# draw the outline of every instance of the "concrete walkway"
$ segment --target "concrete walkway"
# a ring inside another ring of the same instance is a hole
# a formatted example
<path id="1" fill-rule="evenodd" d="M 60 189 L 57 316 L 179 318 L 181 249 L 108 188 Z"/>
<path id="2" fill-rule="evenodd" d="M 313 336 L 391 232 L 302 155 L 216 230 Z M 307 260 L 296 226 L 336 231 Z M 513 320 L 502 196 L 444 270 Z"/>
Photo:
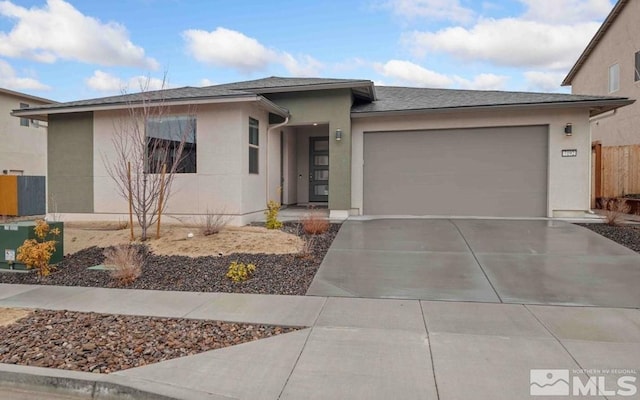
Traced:
<path id="1" fill-rule="evenodd" d="M 573 376 L 586 381 L 587 377 L 577 370 L 589 369 L 590 376 L 599 377 L 598 370 L 633 370 L 637 380 L 640 367 L 640 309 L 539 306 L 491 303 L 441 302 L 434 301 L 195 293 L 0 284 L 0 307 L 18 307 L 193 318 L 303 326 L 310 328 L 288 334 L 106 375 L 101 375 L 0 364 L 0 386 L 12 383 L 67 385 L 96 398 L 116 390 L 136 398 L 157 398 L 155 394 L 180 399 L 467 399 L 529 399 L 531 369 L 568 369 Z M 620 373 L 604 373 L 606 388 L 615 390 Z"/>

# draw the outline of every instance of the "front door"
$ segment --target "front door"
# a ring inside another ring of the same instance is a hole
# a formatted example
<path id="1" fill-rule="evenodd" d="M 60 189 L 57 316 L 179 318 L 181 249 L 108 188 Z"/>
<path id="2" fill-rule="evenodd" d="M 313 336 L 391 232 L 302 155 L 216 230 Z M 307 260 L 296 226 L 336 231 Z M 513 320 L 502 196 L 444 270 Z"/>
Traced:
<path id="1" fill-rule="evenodd" d="M 310 162 L 309 171 L 310 175 L 309 194 L 309 202 L 328 202 L 329 186 L 329 137 L 324 137 L 310 137 Z"/>

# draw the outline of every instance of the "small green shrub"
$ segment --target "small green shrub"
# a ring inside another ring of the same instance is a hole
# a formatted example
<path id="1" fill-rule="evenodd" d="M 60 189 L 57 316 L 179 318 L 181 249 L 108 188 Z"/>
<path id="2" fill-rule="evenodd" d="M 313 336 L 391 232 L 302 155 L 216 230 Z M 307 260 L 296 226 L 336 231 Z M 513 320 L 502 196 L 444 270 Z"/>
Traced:
<path id="1" fill-rule="evenodd" d="M 249 279 L 253 273 L 256 269 L 255 265 L 250 263 L 248 264 L 240 263 L 234 260 L 230 265 L 227 272 L 226 277 L 236 282 L 243 282 Z"/>
<path id="2" fill-rule="evenodd" d="M 281 208 L 281 204 L 272 200 L 267 203 L 267 211 L 265 212 L 266 216 L 266 229 L 279 229 L 283 226 L 282 222 L 278 220 L 278 214 Z"/>

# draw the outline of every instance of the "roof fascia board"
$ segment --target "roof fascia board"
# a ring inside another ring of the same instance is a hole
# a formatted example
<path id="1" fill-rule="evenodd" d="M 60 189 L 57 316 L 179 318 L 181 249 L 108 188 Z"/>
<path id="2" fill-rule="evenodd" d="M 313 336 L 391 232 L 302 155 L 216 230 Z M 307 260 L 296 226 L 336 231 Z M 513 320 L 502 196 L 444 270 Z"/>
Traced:
<path id="1" fill-rule="evenodd" d="M 47 104 L 57 104 L 57 102 L 47 99 L 27 94 L 14 91 L 8 89 L 0 88 L 0 93 L 3 93 L 12 96 L 24 99 L 31 100 Z"/>
<path id="2" fill-rule="evenodd" d="M 217 104 L 247 102 L 262 102 L 266 108 L 284 116 L 289 116 L 288 111 L 263 98 L 262 96 L 253 95 L 247 96 L 245 95 L 241 97 L 235 97 L 200 99 L 187 99 L 163 101 L 154 101 L 144 102 L 140 101 L 132 102 L 126 102 L 98 105 L 76 106 L 63 107 L 48 109 L 44 108 L 38 109 L 23 109 L 13 110 L 11 115 L 18 117 L 25 117 L 55 114 L 59 114 L 96 111 L 106 111 L 133 108 L 141 108 L 145 106 L 176 106 L 206 104 Z"/>
<path id="3" fill-rule="evenodd" d="M 585 108 L 593 109 L 599 107 L 606 108 L 602 111 L 590 114 L 593 116 L 604 112 L 631 104 L 636 100 L 620 99 L 614 100 L 583 101 L 554 103 L 524 104 L 502 105 L 474 106 L 454 107 L 431 109 L 397 110 L 384 111 L 354 112 L 350 113 L 352 118 L 363 118 L 379 116 L 399 116 L 421 114 L 430 114 L 460 112 L 489 111 L 531 109 Z"/>
<path id="4" fill-rule="evenodd" d="M 594 49 L 595 49 L 610 27 L 621 13 L 624 8 L 628 3 L 628 0 L 619 0 L 614 7 L 591 40 L 583 51 L 578 59 L 562 82 L 560 86 L 570 86 L 573 79 L 587 60 Z"/>

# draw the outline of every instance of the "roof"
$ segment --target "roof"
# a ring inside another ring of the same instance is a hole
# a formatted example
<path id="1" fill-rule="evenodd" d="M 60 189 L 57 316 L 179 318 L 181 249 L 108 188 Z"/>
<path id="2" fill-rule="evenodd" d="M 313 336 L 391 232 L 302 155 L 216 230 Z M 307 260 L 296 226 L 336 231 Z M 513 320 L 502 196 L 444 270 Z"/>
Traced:
<path id="1" fill-rule="evenodd" d="M 371 101 L 375 99 L 375 91 L 373 82 L 369 80 L 351 79 L 315 78 L 292 78 L 271 76 L 266 78 L 248 81 L 231 83 L 213 86 L 219 88 L 224 88 L 236 90 L 244 90 L 262 94 L 316 90 L 347 88 L 351 89 L 356 97 Z"/>
<path id="2" fill-rule="evenodd" d="M 629 0 L 619 0 L 616 4 L 594 36 L 567 75 L 563 81 L 561 86 L 570 86 L 573 79 L 587 60 L 593 51 L 600 42 L 608 30 L 613 24 L 624 8 L 629 2 Z"/>
<path id="3" fill-rule="evenodd" d="M 38 102 L 43 103 L 51 104 L 56 103 L 55 101 L 23 93 L 7 89 L 1 88 L 0 89 L 0 93 L 3 93 L 8 95 L 25 99 Z"/>
<path id="4" fill-rule="evenodd" d="M 378 98 L 375 102 L 357 105 L 352 108 L 352 117 L 367 116 L 386 113 L 403 113 L 488 108 L 503 108 L 545 106 L 574 106 L 591 107 L 593 116 L 615 108 L 633 103 L 633 101 L 623 97 L 575 95 L 555 93 L 514 92 L 417 88 L 380 86 L 376 88 Z"/>
<path id="5" fill-rule="evenodd" d="M 186 87 L 136 93 L 54 104 L 24 109 L 13 110 L 13 116 L 30 116 L 35 118 L 46 119 L 46 115 L 73 112 L 115 109 L 138 105 L 145 102 L 152 103 L 161 103 L 165 105 L 216 103 L 239 101 L 254 101 L 262 103 L 272 112 L 284 116 L 290 115 L 287 110 L 254 93 L 240 90 L 232 90 L 214 86 L 202 88 L 192 87 Z"/>

